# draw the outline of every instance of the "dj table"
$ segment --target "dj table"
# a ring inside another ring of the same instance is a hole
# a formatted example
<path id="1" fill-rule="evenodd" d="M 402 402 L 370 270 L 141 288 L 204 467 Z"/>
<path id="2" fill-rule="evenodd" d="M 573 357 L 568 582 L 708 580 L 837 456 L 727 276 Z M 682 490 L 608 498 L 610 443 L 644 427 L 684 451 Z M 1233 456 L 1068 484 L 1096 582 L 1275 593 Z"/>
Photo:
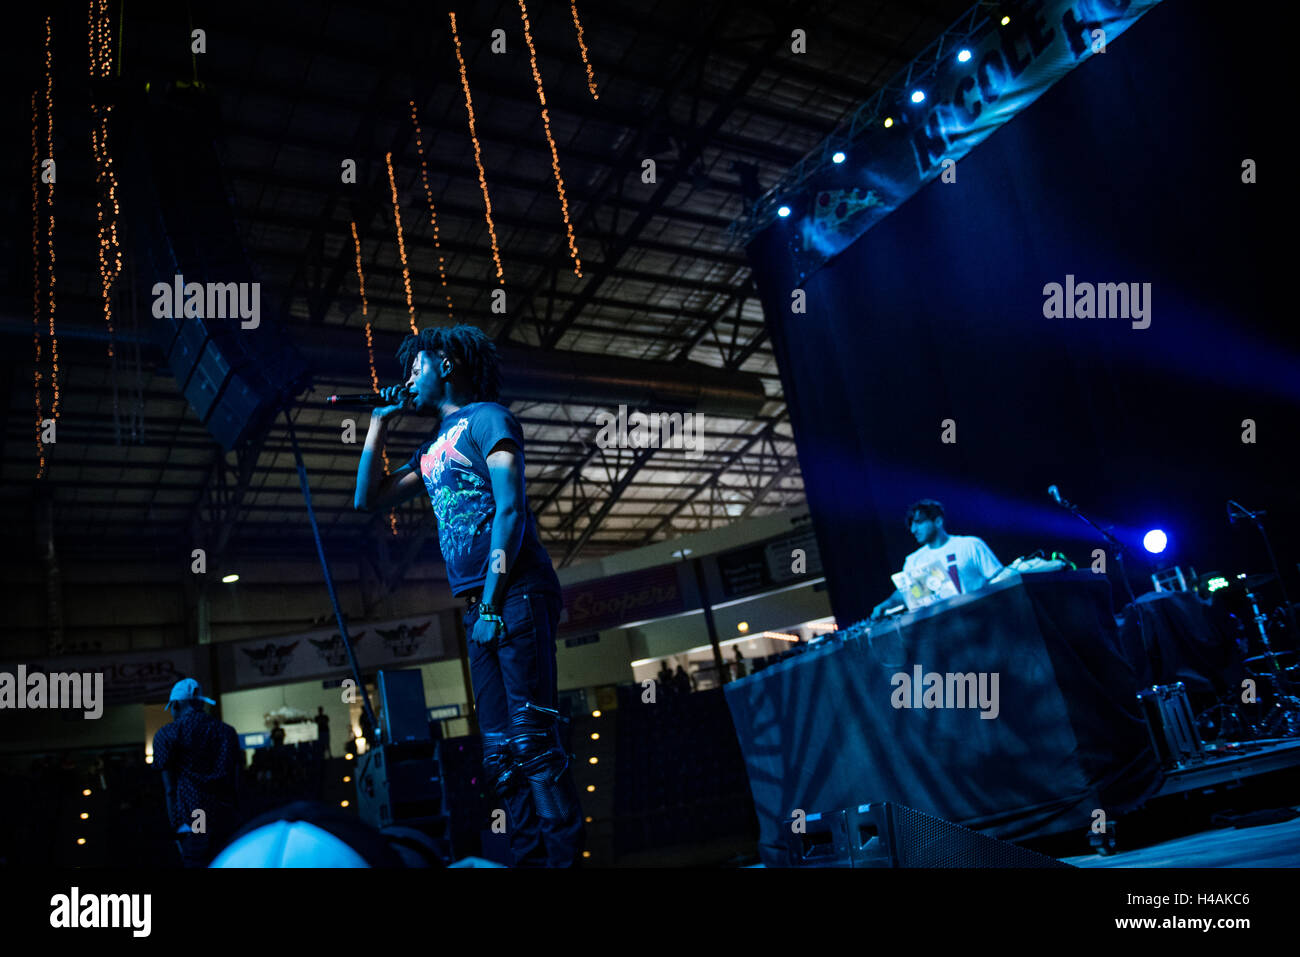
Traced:
<path id="1" fill-rule="evenodd" d="M 760 826 L 760 851 L 766 863 L 779 863 L 779 829 L 797 808 L 811 815 L 875 801 L 894 801 L 1000 838 L 1015 840 L 1072 830 L 1087 831 L 1098 808 L 1110 816 L 1133 808 L 1158 790 L 1163 780 L 1134 694 L 1137 678 L 1118 645 L 1108 580 L 1085 570 L 1024 575 L 891 620 L 838 632 L 796 656 L 726 686 L 726 696 L 745 759 Z"/>

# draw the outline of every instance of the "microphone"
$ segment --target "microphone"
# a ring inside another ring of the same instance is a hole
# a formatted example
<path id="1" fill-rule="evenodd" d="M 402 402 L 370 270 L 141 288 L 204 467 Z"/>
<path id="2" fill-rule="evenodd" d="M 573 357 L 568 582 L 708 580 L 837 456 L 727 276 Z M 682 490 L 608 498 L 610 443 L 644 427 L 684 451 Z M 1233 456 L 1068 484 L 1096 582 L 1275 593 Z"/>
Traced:
<path id="1" fill-rule="evenodd" d="M 333 405 L 375 407 L 383 401 L 379 393 L 369 392 L 371 393 L 344 395 L 331 395 L 325 398 L 326 404 Z M 410 392 L 403 386 L 400 393 L 403 403 L 410 396 Z"/>

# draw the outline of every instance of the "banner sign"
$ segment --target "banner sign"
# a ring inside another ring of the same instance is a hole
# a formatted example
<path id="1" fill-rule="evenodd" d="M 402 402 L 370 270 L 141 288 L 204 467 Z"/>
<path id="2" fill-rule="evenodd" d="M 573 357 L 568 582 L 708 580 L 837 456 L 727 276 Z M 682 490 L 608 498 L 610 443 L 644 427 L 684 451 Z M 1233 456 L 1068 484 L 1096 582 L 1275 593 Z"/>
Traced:
<path id="1" fill-rule="evenodd" d="M 205 653 L 202 671 L 197 671 L 199 657 L 195 648 L 177 648 L 107 655 L 76 655 L 24 662 L 27 673 L 104 673 L 103 705 L 108 706 L 136 703 L 164 703 L 168 700 L 172 686 L 183 678 L 195 677 L 205 688 L 209 687 Z M 16 666 L 5 665 L 0 670 L 14 671 Z"/>
<path id="2" fill-rule="evenodd" d="M 724 597 L 729 598 L 739 597 L 817 578 L 824 574 L 814 530 L 809 527 L 793 533 L 721 554 L 716 558 Z"/>
<path id="3" fill-rule="evenodd" d="M 296 635 L 254 639 L 223 644 L 222 650 L 232 665 L 235 688 L 242 689 L 264 685 L 319 679 L 351 677 L 345 645 L 336 628 L 325 628 Z M 359 625 L 349 634 L 362 674 L 370 673 L 383 668 L 404 668 L 413 664 L 447 657 L 440 616 L 436 613 L 403 619 Z"/>
<path id="4" fill-rule="evenodd" d="M 912 91 L 903 91 L 897 107 L 889 109 L 895 124 L 885 129 L 883 116 L 852 144 L 853 157 L 866 165 L 853 168 L 854 160 L 818 171 L 806 182 L 802 196 L 806 203 L 792 247 L 795 264 L 804 278 L 834 257 L 925 185 L 952 169 L 953 165 L 1082 62 L 1099 53 L 1161 0 L 1026 0 L 1003 27 L 994 13 L 964 47 L 972 54 L 964 63 L 957 60 L 958 43 L 932 72 L 913 81 L 925 97 L 918 103 L 910 102 Z"/>
<path id="5" fill-rule="evenodd" d="M 685 609 L 677 565 L 668 565 L 568 586 L 563 589 L 563 609 L 558 630 L 561 635 L 594 632 L 627 624 L 679 613 Z"/>

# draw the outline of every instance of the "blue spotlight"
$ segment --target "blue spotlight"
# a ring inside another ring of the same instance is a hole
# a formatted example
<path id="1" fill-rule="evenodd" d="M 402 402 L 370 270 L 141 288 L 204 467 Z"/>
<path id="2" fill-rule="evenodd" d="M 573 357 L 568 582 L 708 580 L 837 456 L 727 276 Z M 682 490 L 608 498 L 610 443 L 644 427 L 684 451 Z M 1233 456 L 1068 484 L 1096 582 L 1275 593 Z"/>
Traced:
<path id="1" fill-rule="evenodd" d="M 844 162 L 846 158 L 846 154 L 842 151 L 836 151 L 832 157 L 832 162 L 836 164 L 840 164 Z"/>
<path id="2" fill-rule="evenodd" d="M 784 218 L 789 216 L 791 212 L 791 208 L 787 205 L 783 205 L 778 208 L 777 212 L 778 216 Z"/>
<path id="3" fill-rule="evenodd" d="M 1154 554 L 1158 554 L 1164 551 L 1167 545 L 1167 538 L 1166 533 L 1159 529 L 1154 529 L 1146 533 L 1143 539 L 1143 544 L 1147 551 Z"/>
<path id="4" fill-rule="evenodd" d="M 973 55 L 969 49 L 961 49 L 957 56 L 957 60 L 962 63 L 968 62 Z"/>
<path id="5" fill-rule="evenodd" d="M 914 103 L 920 103 L 924 101 L 926 97 L 924 92 L 920 90 L 915 90 L 911 96 L 911 101 Z"/>

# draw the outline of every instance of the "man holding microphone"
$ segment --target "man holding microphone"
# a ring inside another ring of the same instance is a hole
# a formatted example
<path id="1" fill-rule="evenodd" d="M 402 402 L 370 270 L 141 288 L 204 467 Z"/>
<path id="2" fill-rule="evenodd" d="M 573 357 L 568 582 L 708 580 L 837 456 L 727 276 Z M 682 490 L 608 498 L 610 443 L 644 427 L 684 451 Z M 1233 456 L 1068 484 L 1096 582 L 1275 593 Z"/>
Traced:
<path id="1" fill-rule="evenodd" d="M 515 866 L 573 867 L 580 861 L 584 830 L 568 757 L 560 744 L 555 643 L 561 607 L 560 585 L 526 502 L 523 434 L 517 419 L 498 400 L 501 378 L 495 343 L 476 327 L 461 325 L 451 328 L 430 328 L 404 338 L 397 355 L 406 376 L 406 386 L 383 389 L 381 400 L 390 404 L 374 409 L 359 466 L 354 506 L 364 513 L 387 510 L 422 493 L 429 495 L 438 524 L 439 541 L 453 595 L 466 599 L 465 622 L 475 700 L 483 743 L 483 769 L 507 808 L 512 826 L 511 845 Z M 402 468 L 388 476 L 381 473 L 387 421 L 405 411 L 438 416 L 438 428 Z"/>

